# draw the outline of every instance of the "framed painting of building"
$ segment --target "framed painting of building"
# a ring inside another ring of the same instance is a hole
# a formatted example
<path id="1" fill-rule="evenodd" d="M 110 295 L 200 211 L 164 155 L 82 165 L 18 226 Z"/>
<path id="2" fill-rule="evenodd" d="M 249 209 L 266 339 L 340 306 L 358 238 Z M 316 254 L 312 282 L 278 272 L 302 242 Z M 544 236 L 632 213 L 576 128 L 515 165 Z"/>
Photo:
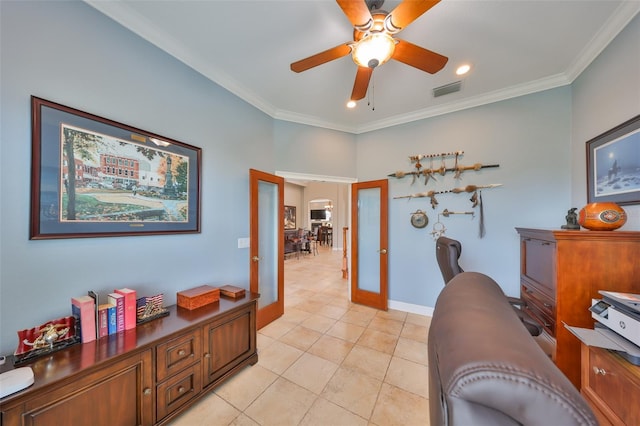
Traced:
<path id="1" fill-rule="evenodd" d="M 200 232 L 200 181 L 201 149 L 187 144 L 43 99 L 32 97 L 32 146 L 30 239 L 42 239 L 195 233 Z"/>

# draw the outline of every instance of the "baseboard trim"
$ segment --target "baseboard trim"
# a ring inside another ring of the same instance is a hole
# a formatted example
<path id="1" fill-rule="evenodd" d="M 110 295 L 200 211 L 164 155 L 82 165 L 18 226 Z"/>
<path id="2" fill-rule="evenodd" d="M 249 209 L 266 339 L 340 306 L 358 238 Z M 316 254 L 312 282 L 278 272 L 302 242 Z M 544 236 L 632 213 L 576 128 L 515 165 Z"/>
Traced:
<path id="1" fill-rule="evenodd" d="M 411 304 L 403 302 L 390 300 L 388 302 L 388 307 L 391 309 L 417 314 L 432 317 L 433 315 L 434 308 L 426 306 Z"/>

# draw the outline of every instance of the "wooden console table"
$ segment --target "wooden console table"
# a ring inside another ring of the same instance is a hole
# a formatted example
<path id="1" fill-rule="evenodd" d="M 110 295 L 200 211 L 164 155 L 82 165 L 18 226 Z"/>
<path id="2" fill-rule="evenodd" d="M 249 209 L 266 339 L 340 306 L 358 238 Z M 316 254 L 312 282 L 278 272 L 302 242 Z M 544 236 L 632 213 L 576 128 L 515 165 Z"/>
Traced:
<path id="1" fill-rule="evenodd" d="M 134 329 L 111 335 L 89 343 L 79 344 L 37 359 L 27 364 L 34 372 L 35 382 L 32 386 L 0 400 L 1 424 L 7 426 L 47 424 L 82 425 L 145 425 L 164 424 L 191 405 L 199 398 L 247 365 L 256 363 L 258 359 L 256 347 L 256 306 L 258 295 L 249 293 L 243 298 L 235 300 L 221 298 L 219 302 L 190 311 L 175 305 L 168 307 L 170 315 L 138 326 Z M 2 372 L 14 367 L 5 364 Z"/>

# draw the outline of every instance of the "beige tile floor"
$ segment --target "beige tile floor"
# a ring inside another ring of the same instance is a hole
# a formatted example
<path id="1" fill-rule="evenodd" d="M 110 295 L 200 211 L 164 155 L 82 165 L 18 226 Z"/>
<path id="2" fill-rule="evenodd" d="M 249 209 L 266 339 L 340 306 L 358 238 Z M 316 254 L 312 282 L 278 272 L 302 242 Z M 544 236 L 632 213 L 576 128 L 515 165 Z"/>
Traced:
<path id="1" fill-rule="evenodd" d="M 256 365 L 248 367 L 216 389 L 170 424 L 174 426 L 197 425 L 325 425 L 329 426 L 368 425 L 428 425 L 427 331 L 430 321 L 429 317 L 393 310 L 385 312 L 350 303 L 348 299 L 348 283 L 341 277 L 342 254 L 327 247 L 319 247 L 319 254 L 287 259 L 285 263 L 285 315 L 259 331 L 257 341 L 259 360 Z"/>

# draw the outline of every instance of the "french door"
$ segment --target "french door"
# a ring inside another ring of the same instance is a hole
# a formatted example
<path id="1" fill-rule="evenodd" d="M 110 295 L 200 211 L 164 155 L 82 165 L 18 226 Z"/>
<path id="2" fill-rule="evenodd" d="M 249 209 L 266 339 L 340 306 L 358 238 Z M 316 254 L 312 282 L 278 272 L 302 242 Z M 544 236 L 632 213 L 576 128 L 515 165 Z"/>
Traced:
<path id="1" fill-rule="evenodd" d="M 351 215 L 351 239 L 352 255 L 351 298 L 352 302 L 361 304 L 387 311 L 388 304 L 388 179 L 372 181 L 352 184 L 351 199 L 352 210 Z"/>
<path id="2" fill-rule="evenodd" d="M 257 322 L 257 329 L 261 328 L 283 315 L 284 311 L 284 249 L 284 178 L 250 168 L 250 291 L 261 294 L 258 301 Z"/>

